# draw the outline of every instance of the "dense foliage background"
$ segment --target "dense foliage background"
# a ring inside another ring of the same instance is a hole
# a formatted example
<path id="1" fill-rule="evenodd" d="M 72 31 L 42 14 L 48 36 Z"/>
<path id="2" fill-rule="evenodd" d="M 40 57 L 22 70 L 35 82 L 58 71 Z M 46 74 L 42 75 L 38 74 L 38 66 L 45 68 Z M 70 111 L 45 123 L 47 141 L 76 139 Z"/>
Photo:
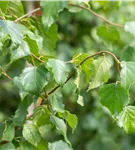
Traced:
<path id="1" fill-rule="evenodd" d="M 45 34 L 43 26 L 41 22 L 41 11 L 32 16 L 24 19 L 21 23 L 28 27 L 32 31 L 40 35 L 45 38 L 49 36 L 50 41 L 44 40 L 42 50 L 45 55 L 51 55 L 52 59 L 53 56 L 60 60 L 67 61 L 71 60 L 74 55 L 78 53 L 87 53 L 90 55 L 103 50 L 109 51 L 116 55 L 120 61 L 125 60 L 135 61 L 135 41 L 133 35 L 123 30 L 123 28 L 109 25 L 98 18 L 86 10 L 80 10 L 79 8 L 70 7 L 69 11 L 66 7 L 63 12 L 60 12 L 59 16 L 52 28 L 53 28 L 48 35 Z M 81 75 L 81 94 L 84 98 L 84 105 L 83 107 L 77 103 L 77 96 L 73 79 L 72 79 L 61 88 L 56 91 L 56 95 L 62 98 L 66 110 L 69 110 L 72 114 L 76 114 L 78 118 L 78 124 L 73 134 L 69 127 L 67 132 L 69 141 L 72 143 L 73 149 L 78 150 L 134 150 L 135 148 L 135 141 L 134 143 L 135 134 L 131 133 L 127 134 L 122 128 L 118 127 L 108 110 L 100 104 L 98 93 L 99 89 L 94 89 L 87 92 L 88 84 L 83 83 L 88 83 L 84 74 Z M 91 9 L 100 15 L 115 23 L 123 24 L 126 22 L 133 21 L 135 17 L 135 2 L 117 1 L 91 1 L 89 4 Z M 19 104 L 21 100 L 17 87 L 5 76 L 1 74 L 0 79 L 0 122 L 5 122 L 3 121 L 14 116 Z M 14 45 L 9 44 L 11 41 L 6 40 L 7 44 L 4 48 L 4 51 L 0 48 L 0 64 L 6 71 L 8 75 L 12 78 L 19 75 L 25 67 L 29 65 L 25 58 L 19 59 L 11 63 L 9 51 Z M 0 15 L 3 19 L 5 13 L 6 20 L 14 20 L 20 17 L 28 11 L 29 2 L 11 2 L 7 3 L 1 0 L 0 5 L 1 11 Z M 64 138 L 63 137 L 53 128 L 46 127 L 44 135 L 49 142 L 53 142 Z M 111 83 L 119 80 L 118 72 L 114 64 L 111 73 L 111 77 L 107 83 Z M 134 105 L 135 90 L 133 85 L 130 90 L 131 99 L 130 104 Z M 32 7 L 35 8 L 39 6 L 39 2 L 32 2 Z M 14 145 L 18 145 L 17 139 L 13 140 Z M 26 36 L 26 41 L 34 45 Z M 57 32 L 56 24 L 58 27 L 58 35 L 54 33 Z M 114 63 L 113 59 L 109 57 L 112 64 Z M 47 56 L 43 58 L 45 61 L 49 58 Z M 48 85 L 47 90 L 50 91 L 50 85 Z M 18 130 L 16 134 L 20 135 L 20 130 Z M 7 9 L 5 9 L 6 5 L 8 5 Z M 30 59 L 28 63 L 32 63 Z"/>

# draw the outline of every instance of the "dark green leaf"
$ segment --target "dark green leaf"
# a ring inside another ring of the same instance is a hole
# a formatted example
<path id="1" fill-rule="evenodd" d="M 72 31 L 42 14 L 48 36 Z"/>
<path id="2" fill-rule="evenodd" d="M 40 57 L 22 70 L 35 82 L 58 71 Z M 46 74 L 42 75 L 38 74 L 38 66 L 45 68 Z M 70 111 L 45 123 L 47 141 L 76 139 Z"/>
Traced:
<path id="1" fill-rule="evenodd" d="M 34 67 L 29 67 L 25 68 L 20 76 L 21 82 L 21 83 L 26 91 L 27 91 L 34 94 L 35 95 L 39 95 L 39 94 L 45 85 L 47 85 L 49 78 L 50 75 L 48 71 L 45 67 L 44 65 L 41 65 L 37 67 L 32 66 Z"/>
<path id="2" fill-rule="evenodd" d="M 49 147 L 48 145 L 49 150 L 71 150 L 73 149 L 69 147 L 68 144 L 61 140 L 60 141 L 52 142 L 54 143 L 49 143 Z"/>
<path id="3" fill-rule="evenodd" d="M 36 146 L 36 150 L 48 150 L 48 144 L 45 140 L 41 139 L 37 147 Z"/>
<path id="4" fill-rule="evenodd" d="M 49 61 L 47 63 L 48 68 L 51 68 L 52 70 L 53 75 L 55 80 L 58 84 L 63 85 L 65 82 L 68 76 L 68 72 L 69 73 L 68 67 L 65 62 L 64 62 L 60 60 L 53 59 L 49 59 Z"/>
<path id="5" fill-rule="evenodd" d="M 4 123 L 0 123 L 0 142 L 2 139 L 2 137 L 5 126 Z"/>
<path id="6" fill-rule="evenodd" d="M 94 60 L 93 63 L 93 67 L 92 65 L 93 69 L 93 76 L 92 80 L 89 84 L 89 86 L 88 91 L 92 89 L 96 88 L 102 85 L 106 82 L 107 82 L 110 76 L 110 68 L 111 66 L 107 59 L 104 57 L 102 58 L 97 59 L 99 60 Z"/>
<path id="7" fill-rule="evenodd" d="M 41 4 L 42 14 L 43 12 L 42 17 L 42 21 L 46 29 L 47 29 L 55 22 L 57 17 L 58 17 L 59 13 L 59 12 L 63 11 L 64 8 L 67 7 L 67 2 L 65 1 L 41 1 Z"/>
<path id="8" fill-rule="evenodd" d="M 15 131 L 13 123 L 12 123 L 8 121 L 6 121 L 5 126 L 5 128 L 3 134 L 2 140 L 8 141 L 12 141 L 15 135 Z"/>
<path id="9" fill-rule="evenodd" d="M 135 132 L 135 106 L 128 106 L 124 108 L 123 112 L 121 112 L 121 113 L 118 117 L 118 124 L 119 126 L 124 128 L 126 131 L 126 132 L 130 133 L 128 132 Z"/>
<path id="10" fill-rule="evenodd" d="M 21 101 L 19 106 L 15 113 L 15 115 L 13 119 L 13 123 L 18 126 L 23 124 L 26 118 L 27 112 L 28 114 L 27 110 L 29 106 L 32 102 L 32 97 L 30 96 L 28 96 L 24 98 L 23 101 Z"/>
<path id="11" fill-rule="evenodd" d="M 102 105 L 107 107 L 111 112 L 112 114 L 117 115 L 122 111 L 124 106 L 128 104 L 128 94 L 126 90 L 122 87 L 121 86 L 120 84 L 116 84 L 112 83 L 114 84 L 109 84 L 102 86 L 99 93 L 100 97 L 100 100 Z"/>
<path id="12" fill-rule="evenodd" d="M 27 142 L 24 142 L 20 143 L 20 145 L 19 150 L 35 150 L 35 147 Z"/>
<path id="13" fill-rule="evenodd" d="M 39 143 L 41 139 L 41 136 L 39 132 L 37 127 L 35 125 L 31 124 L 25 124 L 23 128 L 23 132 L 22 133 L 24 138 L 30 143 L 35 146 L 37 146 Z"/>
<path id="14" fill-rule="evenodd" d="M 10 142 L 8 142 L 8 143 L 0 145 L 0 150 L 16 150 L 14 145 Z"/>
<path id="15" fill-rule="evenodd" d="M 131 85 L 135 82 L 135 62 L 129 62 L 131 61 L 126 62 L 125 61 L 121 62 L 121 68 L 122 66 L 121 73 L 121 84 L 125 89 L 129 89 Z"/>

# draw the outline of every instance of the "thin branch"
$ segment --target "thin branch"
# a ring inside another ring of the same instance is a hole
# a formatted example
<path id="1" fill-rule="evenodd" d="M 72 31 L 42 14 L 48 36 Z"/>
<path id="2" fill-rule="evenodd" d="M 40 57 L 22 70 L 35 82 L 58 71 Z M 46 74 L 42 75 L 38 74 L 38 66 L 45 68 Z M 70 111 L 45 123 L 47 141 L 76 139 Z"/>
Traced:
<path id="1" fill-rule="evenodd" d="M 40 10 L 40 6 L 39 8 L 37 8 L 27 13 L 14 21 L 16 23 L 20 21 L 30 15 Z"/>
<path id="2" fill-rule="evenodd" d="M 78 4 L 68 3 L 70 5 L 81 8 L 82 9 L 84 9 L 90 12 L 91 13 L 105 22 L 106 22 L 111 25 L 123 28 L 125 26 L 120 24 L 114 23 L 112 22 L 105 18 L 104 18 L 98 14 L 91 10 L 91 9 L 84 6 L 76 5 Z"/>
<path id="3" fill-rule="evenodd" d="M 105 22 L 106 22 L 111 25 L 123 28 L 124 26 L 125 25 L 114 23 L 105 18 L 104 18 L 98 14 L 96 13 L 92 10 L 91 9 L 84 6 L 82 6 L 75 4 L 69 2 L 68 4 L 72 6 L 78 7 L 79 8 L 84 9 L 90 12 L 91 13 Z M 42 10 L 39 8 L 41 7 L 37 8 L 31 11 L 19 18 L 14 21 L 16 23 L 20 21 L 26 17 L 36 12 Z"/>
<path id="4" fill-rule="evenodd" d="M 2 74 L 8 78 L 9 80 L 13 80 L 6 72 L 0 65 L 0 69 L 2 70 Z"/>
<path id="5" fill-rule="evenodd" d="M 102 51 L 98 52 L 92 55 L 87 57 L 83 60 L 82 60 L 78 66 L 77 67 L 77 68 L 81 65 L 86 61 L 89 59 L 98 55 L 104 54 L 105 53 L 110 55 L 115 59 L 116 65 L 118 72 L 119 76 L 120 75 L 120 71 L 119 66 L 120 66 L 120 62 L 116 56 L 112 53 L 107 51 Z M 69 76 L 65 82 L 65 84 L 74 76 L 75 72 L 74 70 Z M 56 87 L 51 90 L 48 94 L 49 95 L 50 95 L 60 87 L 60 85 L 57 85 Z"/>
<path id="6" fill-rule="evenodd" d="M 39 62 L 43 62 L 43 63 L 45 62 L 32 53 L 30 54 L 35 57 Z"/>

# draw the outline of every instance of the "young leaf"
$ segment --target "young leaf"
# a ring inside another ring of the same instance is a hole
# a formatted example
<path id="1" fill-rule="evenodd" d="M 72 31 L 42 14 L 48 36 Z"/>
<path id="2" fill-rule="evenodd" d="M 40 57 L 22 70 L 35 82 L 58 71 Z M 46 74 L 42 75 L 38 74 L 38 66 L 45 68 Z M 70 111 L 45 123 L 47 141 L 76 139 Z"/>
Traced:
<path id="1" fill-rule="evenodd" d="M 71 150 L 73 149 L 69 147 L 68 144 L 61 140 L 51 143 L 50 142 L 48 146 L 49 150 Z"/>
<path id="2" fill-rule="evenodd" d="M 10 142 L 3 144 L 0 145 L 0 150 L 16 150 L 14 145 Z"/>
<path id="3" fill-rule="evenodd" d="M 24 40 L 16 50 L 12 51 L 11 56 L 10 60 L 11 58 L 11 63 L 17 60 L 25 57 L 29 55 L 30 55 L 30 49 L 28 45 Z"/>
<path id="4" fill-rule="evenodd" d="M 60 99 L 56 98 L 56 97 L 54 94 L 49 100 L 53 111 L 62 112 L 64 112 L 64 105 Z"/>
<path id="5" fill-rule="evenodd" d="M 23 132 L 22 133 L 24 138 L 30 143 L 35 146 L 37 146 L 39 143 L 41 139 L 41 136 L 39 132 L 37 127 L 35 125 L 31 124 L 25 124 L 23 128 Z"/>
<path id="6" fill-rule="evenodd" d="M 106 82 L 107 82 L 110 76 L 110 68 L 111 66 L 107 59 L 104 57 L 102 58 L 97 59 L 99 60 L 94 60 L 93 63 L 93 67 L 92 65 L 93 69 L 93 78 L 91 82 L 90 81 L 88 91 L 92 89 L 96 88 L 102 85 Z"/>
<path id="7" fill-rule="evenodd" d="M 135 82 L 135 62 L 129 62 L 131 61 L 126 62 L 125 61 L 121 62 L 121 68 L 122 66 L 121 73 L 121 84 L 125 89 L 129 89 L 131 85 Z"/>
<path id="8" fill-rule="evenodd" d="M 65 62 L 64 62 L 60 60 L 53 59 L 49 59 L 49 61 L 47 63 L 48 68 L 51 68 L 52 70 L 53 75 L 55 80 L 58 84 L 63 85 L 65 82 L 68 76 L 68 72 L 69 73 L 68 67 Z"/>
<path id="9" fill-rule="evenodd" d="M 4 129 L 2 140 L 8 141 L 12 141 L 15 135 L 15 131 L 13 123 L 12 123 L 8 121 L 6 121 L 5 126 L 5 131 Z"/>
<path id="10" fill-rule="evenodd" d="M 1 20 L 0 21 L 0 27 L 2 27 L 2 28 L 5 33 L 5 34 L 9 34 L 13 42 L 17 44 L 21 44 L 22 40 L 23 40 L 23 36 L 20 28 L 19 25 L 13 22 L 8 20 L 9 21 Z"/>
<path id="11" fill-rule="evenodd" d="M 61 119 L 53 115 L 50 117 L 50 118 L 52 122 L 53 123 L 54 123 L 58 131 L 62 132 L 61 133 L 64 137 L 65 141 L 69 144 L 70 144 L 69 140 L 67 138 L 67 127 L 64 121 Z"/>
<path id="12" fill-rule="evenodd" d="M 23 86 L 25 90 L 35 95 L 39 95 L 39 94 L 45 85 L 47 85 L 49 78 L 50 75 L 48 71 L 45 67 L 44 65 L 39 65 L 41 66 L 35 67 L 36 66 L 30 67 L 25 68 L 20 76 L 22 86 Z"/>
<path id="13" fill-rule="evenodd" d="M 130 21 L 132 22 L 126 22 L 124 26 L 124 29 L 125 31 L 130 33 L 133 34 L 134 38 L 135 36 L 135 21 Z"/>
<path id="14" fill-rule="evenodd" d="M 103 85 L 101 88 L 99 93 L 100 97 L 100 101 L 102 105 L 107 107 L 111 112 L 112 114 L 117 115 L 122 111 L 124 106 L 128 104 L 128 94 L 126 90 L 122 87 L 121 86 L 120 84 L 116 84 L 112 83 L 112 84 Z"/>
<path id="15" fill-rule="evenodd" d="M 57 17 L 58 17 L 59 13 L 59 12 L 63 11 L 64 8 L 67 7 L 67 2 L 65 1 L 41 1 L 41 7 L 43 15 L 42 16 L 42 21 L 45 27 L 45 29 L 49 30 L 47 29 L 55 22 Z"/>
<path id="16" fill-rule="evenodd" d="M 39 126 L 44 125 L 50 123 L 50 113 L 44 105 L 38 107 L 34 110 L 33 117 L 32 118 L 34 123 Z"/>
<path id="17" fill-rule="evenodd" d="M 118 117 L 118 121 L 117 122 L 119 126 L 124 128 L 126 131 L 126 132 L 130 133 L 128 132 L 135 132 L 135 106 L 126 106 L 119 116 Z"/>
<path id="18" fill-rule="evenodd" d="M 18 108 L 15 113 L 15 115 L 13 119 L 13 123 L 18 126 L 23 124 L 26 118 L 27 112 L 27 110 L 29 106 L 32 102 L 32 97 L 30 96 L 28 96 L 24 98 L 23 101 L 21 101 Z"/>

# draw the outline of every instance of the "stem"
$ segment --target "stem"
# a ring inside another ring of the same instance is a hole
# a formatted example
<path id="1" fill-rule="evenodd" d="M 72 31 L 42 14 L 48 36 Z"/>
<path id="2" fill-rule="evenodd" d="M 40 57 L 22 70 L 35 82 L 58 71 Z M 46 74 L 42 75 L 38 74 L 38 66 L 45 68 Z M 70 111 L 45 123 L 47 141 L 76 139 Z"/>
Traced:
<path id="1" fill-rule="evenodd" d="M 36 58 L 39 62 L 43 62 L 43 63 L 45 62 L 32 53 L 31 54 L 32 56 Z"/>
<path id="2" fill-rule="evenodd" d="M 8 75 L 4 69 L 0 66 L 1 71 L 2 69 L 2 74 L 8 78 L 8 79 L 12 81 L 13 79 Z"/>
<path id="3" fill-rule="evenodd" d="M 73 6 L 78 7 L 82 9 L 84 9 L 88 11 L 94 15 L 95 16 L 99 18 L 105 22 L 106 22 L 111 25 L 123 28 L 125 26 L 120 24 L 114 23 L 112 22 L 105 18 L 104 18 L 98 14 L 91 10 L 91 9 L 84 6 L 82 6 L 75 4 L 69 2 L 68 4 Z M 27 13 L 21 17 L 15 20 L 14 22 L 16 23 L 20 21 L 26 17 L 36 12 L 41 10 L 40 6 L 39 8 L 37 8 Z"/>

